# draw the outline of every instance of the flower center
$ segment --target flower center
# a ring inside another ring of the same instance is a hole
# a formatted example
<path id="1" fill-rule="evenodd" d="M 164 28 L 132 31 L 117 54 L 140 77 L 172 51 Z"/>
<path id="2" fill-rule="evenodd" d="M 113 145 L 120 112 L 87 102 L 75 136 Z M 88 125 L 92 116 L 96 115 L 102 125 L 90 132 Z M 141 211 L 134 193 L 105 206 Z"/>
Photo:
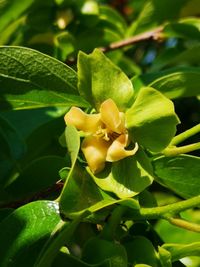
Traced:
<path id="1" fill-rule="evenodd" d="M 119 136 L 121 135 L 117 133 L 112 131 L 112 130 L 107 129 L 109 128 L 104 128 L 104 126 L 99 126 L 97 131 L 93 134 L 93 136 L 104 139 L 106 141 L 112 141 L 114 140 Z"/>

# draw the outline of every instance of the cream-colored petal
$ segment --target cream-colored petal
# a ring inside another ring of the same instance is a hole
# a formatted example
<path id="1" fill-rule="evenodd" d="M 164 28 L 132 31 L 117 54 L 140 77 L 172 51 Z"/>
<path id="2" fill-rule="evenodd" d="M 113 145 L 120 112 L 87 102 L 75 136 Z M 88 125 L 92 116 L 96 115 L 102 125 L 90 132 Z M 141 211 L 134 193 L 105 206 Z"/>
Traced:
<path id="1" fill-rule="evenodd" d="M 101 124 L 100 119 L 100 114 L 87 114 L 81 110 L 82 109 L 76 107 L 72 107 L 69 112 L 65 115 L 64 119 L 66 123 L 74 126 L 79 130 L 81 130 L 88 133 L 92 133 L 96 131 Z"/>
<path id="2" fill-rule="evenodd" d="M 100 111 L 101 117 L 102 122 L 106 125 L 106 127 L 114 132 L 118 133 L 122 133 L 125 129 L 125 122 L 123 117 L 122 119 L 122 113 L 119 112 L 118 108 L 115 103 L 112 99 L 108 99 L 102 103 L 100 107 Z"/>
<path id="3" fill-rule="evenodd" d="M 137 151 L 138 149 L 138 145 L 139 144 L 135 143 L 135 148 L 131 150 L 126 150 L 125 148 L 128 144 L 128 135 L 126 134 L 122 134 L 117 138 L 115 139 L 109 148 L 107 152 L 106 162 L 107 161 L 112 162 L 120 160 L 126 157 L 134 155 Z"/>
<path id="4" fill-rule="evenodd" d="M 107 151 L 110 145 L 110 142 L 103 140 L 105 139 L 94 137 L 96 136 L 87 136 L 83 141 L 81 147 L 81 149 L 92 172 L 95 173 L 101 172 L 100 171 L 104 169 L 106 159 Z"/>

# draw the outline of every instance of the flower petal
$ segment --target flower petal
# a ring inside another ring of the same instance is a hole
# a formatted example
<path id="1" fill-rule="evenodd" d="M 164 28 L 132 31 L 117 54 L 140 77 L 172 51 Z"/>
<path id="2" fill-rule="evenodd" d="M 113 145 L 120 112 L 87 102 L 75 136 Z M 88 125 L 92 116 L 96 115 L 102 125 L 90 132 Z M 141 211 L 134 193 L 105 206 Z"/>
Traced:
<path id="1" fill-rule="evenodd" d="M 98 138 L 94 136 L 87 136 L 83 141 L 81 147 L 83 153 L 90 168 L 93 173 L 97 173 L 101 171 L 104 168 L 106 159 L 107 151 L 111 143 L 101 138 Z"/>
<path id="2" fill-rule="evenodd" d="M 92 133 L 96 131 L 101 124 L 100 121 L 100 114 L 87 114 L 81 110 L 82 109 L 76 107 L 72 107 L 69 112 L 65 115 L 64 119 L 66 123 L 74 126 L 79 130 L 81 130 L 88 133 Z"/>
<path id="3" fill-rule="evenodd" d="M 138 148 L 138 144 L 136 142 L 135 144 L 135 148 L 131 150 L 125 150 L 125 148 L 128 144 L 128 134 L 122 134 L 117 138 L 115 139 L 109 148 L 107 154 L 106 161 L 112 162 L 117 161 L 129 156 L 133 155 L 137 152 Z"/>
<path id="4" fill-rule="evenodd" d="M 101 118 L 102 122 L 106 125 L 108 129 L 112 130 L 114 132 L 119 133 L 123 133 L 125 130 L 125 118 L 123 115 L 123 113 L 119 112 L 118 108 L 115 103 L 112 99 L 108 99 L 102 103 L 100 109 Z"/>

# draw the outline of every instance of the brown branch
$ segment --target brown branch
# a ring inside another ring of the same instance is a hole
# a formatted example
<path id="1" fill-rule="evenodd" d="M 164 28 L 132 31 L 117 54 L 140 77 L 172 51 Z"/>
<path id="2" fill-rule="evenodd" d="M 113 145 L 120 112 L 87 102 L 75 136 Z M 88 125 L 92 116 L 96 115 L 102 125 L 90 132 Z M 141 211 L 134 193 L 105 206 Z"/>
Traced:
<path id="1" fill-rule="evenodd" d="M 43 191 L 36 193 L 35 194 L 30 196 L 23 199 L 21 199 L 14 201 L 8 203 L 0 204 L 0 208 L 11 208 L 15 209 L 21 206 L 29 203 L 35 201 L 39 200 L 48 199 L 49 196 L 53 193 L 57 193 L 61 192 L 62 189 L 64 184 L 62 181 L 58 181 L 57 183 L 48 188 L 43 190 Z"/>
<path id="2" fill-rule="evenodd" d="M 116 42 L 110 44 L 109 46 L 105 47 L 100 47 L 101 51 L 106 52 L 111 51 L 109 50 L 114 50 L 127 46 L 140 42 L 153 39 L 153 40 L 157 40 L 160 39 L 161 35 L 161 33 L 163 30 L 163 26 L 161 26 L 159 27 L 154 29 L 150 31 L 145 32 L 123 40 Z"/>

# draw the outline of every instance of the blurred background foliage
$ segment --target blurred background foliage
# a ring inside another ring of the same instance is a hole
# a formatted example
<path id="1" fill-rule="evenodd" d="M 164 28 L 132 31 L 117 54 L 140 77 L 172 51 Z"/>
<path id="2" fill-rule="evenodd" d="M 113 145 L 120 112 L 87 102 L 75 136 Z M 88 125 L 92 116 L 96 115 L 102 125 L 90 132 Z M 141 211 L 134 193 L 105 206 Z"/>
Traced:
<path id="1" fill-rule="evenodd" d="M 161 27 L 163 27 L 156 37 L 125 46 L 119 49 L 107 51 L 106 55 L 126 73 L 130 78 L 153 73 L 158 73 L 174 68 L 199 67 L 200 57 L 200 0 L 194 0 L 96 0 L 48 0 L 44 1 L 38 0 L 0 0 L 0 45 L 22 46 L 32 48 L 52 56 L 76 69 L 76 60 L 79 49 L 89 54 L 95 47 L 107 47 L 112 43 Z M 0 119 L 1 123 L 0 130 L 1 135 L 10 145 L 10 154 L 6 155 L 0 152 L 0 166 L 2 170 L 0 181 L 1 185 L 9 184 L 18 176 L 23 181 L 27 171 L 37 178 L 42 175 L 44 183 L 38 187 L 22 190 L 19 182 L 18 188 L 20 195 L 29 198 L 40 190 L 55 183 L 59 179 L 55 174 L 60 168 L 65 166 L 65 162 L 61 163 L 60 158 L 65 157 L 65 150 L 60 146 L 58 139 L 64 128 L 63 114 L 67 111 L 67 108 L 44 108 L 46 109 L 11 111 L 0 111 Z M 178 127 L 178 133 L 200 123 L 200 97 L 189 97 L 174 100 L 176 111 L 182 122 Z M 186 235 L 183 230 L 164 222 L 158 222 L 154 227 L 164 241 L 169 242 L 193 242 L 200 238 L 197 233 Z M 155 184 L 151 186 L 158 203 L 163 203 L 166 198 L 173 201 L 179 197 Z M 199 223 L 199 212 L 189 211 L 183 215 Z M 200 266 L 200 262 L 197 258 L 185 259 L 186 266 Z M 10 193 L 7 200 L 15 199 L 15 188 Z M 200 135 L 196 135 L 188 141 L 192 142 L 199 140 Z M 51 166 L 49 173 L 41 172 L 46 166 Z M 5 197 L 0 189 L 0 204 Z M 5 123 L 8 130 L 5 134 L 3 128 Z M 58 164 L 51 165 L 52 161 L 56 162 L 59 157 Z M 199 155 L 199 151 L 192 154 Z M 52 195 L 56 197 L 53 190 Z"/>

